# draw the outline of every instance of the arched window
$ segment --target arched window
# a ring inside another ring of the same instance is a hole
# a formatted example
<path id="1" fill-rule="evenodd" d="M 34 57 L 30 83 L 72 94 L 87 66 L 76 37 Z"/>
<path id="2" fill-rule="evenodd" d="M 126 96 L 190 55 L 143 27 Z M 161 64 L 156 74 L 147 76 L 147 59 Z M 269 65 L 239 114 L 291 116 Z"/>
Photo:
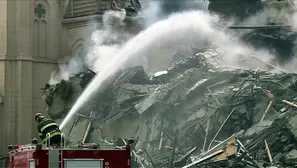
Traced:
<path id="1" fill-rule="evenodd" d="M 84 71 L 85 69 L 85 64 L 86 60 L 85 60 L 87 53 L 87 49 L 84 44 L 84 41 L 82 39 L 78 39 L 72 46 L 70 52 L 70 57 L 69 61 L 75 64 L 79 70 L 77 71 Z"/>
<path id="2" fill-rule="evenodd" d="M 87 53 L 86 49 L 84 45 L 80 44 L 80 45 L 76 47 L 73 57 L 76 57 L 74 58 L 82 63 L 85 62 L 85 58 Z"/>
<path id="3" fill-rule="evenodd" d="M 83 58 L 83 56 L 84 58 L 86 53 L 84 45 L 80 45 L 76 48 L 75 55 L 75 56 Z"/>
<path id="4" fill-rule="evenodd" d="M 46 15 L 46 9 L 45 5 L 41 4 L 42 3 L 38 3 L 35 5 L 34 12 L 36 17 L 40 20 L 44 20 Z"/>
<path id="5" fill-rule="evenodd" d="M 83 39 L 79 39 L 75 41 L 71 47 L 69 51 L 70 51 L 69 56 L 74 57 L 80 57 L 82 58 L 86 56 L 87 51 L 85 45 L 85 43 Z"/>
<path id="6" fill-rule="evenodd" d="M 33 56 L 38 57 L 46 57 L 47 50 L 46 46 L 47 38 L 47 18 L 48 12 L 47 7 L 48 5 L 45 0 L 37 0 L 34 6 L 34 11 L 33 32 Z"/>

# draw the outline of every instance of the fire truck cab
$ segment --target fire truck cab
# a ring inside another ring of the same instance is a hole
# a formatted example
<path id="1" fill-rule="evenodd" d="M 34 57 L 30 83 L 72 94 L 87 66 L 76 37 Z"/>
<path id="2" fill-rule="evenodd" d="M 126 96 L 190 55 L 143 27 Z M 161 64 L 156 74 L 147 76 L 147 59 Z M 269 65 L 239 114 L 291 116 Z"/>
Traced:
<path id="1" fill-rule="evenodd" d="M 10 147 L 11 151 L 8 153 L 9 159 L 9 168 L 73 168 L 131 168 L 130 144 L 128 144 L 122 149 L 100 149 L 99 145 L 95 144 L 89 144 L 79 145 L 76 147 L 65 147 L 65 146 L 57 148 L 47 147 L 41 144 L 32 144 L 26 145 L 15 145 L 14 147 Z"/>

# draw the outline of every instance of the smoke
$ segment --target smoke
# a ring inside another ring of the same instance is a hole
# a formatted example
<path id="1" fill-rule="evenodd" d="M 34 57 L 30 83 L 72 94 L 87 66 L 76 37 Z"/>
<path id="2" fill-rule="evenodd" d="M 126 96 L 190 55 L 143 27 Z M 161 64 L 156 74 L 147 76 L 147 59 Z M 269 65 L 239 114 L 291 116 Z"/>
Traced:
<path id="1" fill-rule="evenodd" d="M 51 74 L 49 82 L 50 85 L 54 85 L 58 83 L 62 80 L 68 80 L 71 76 L 83 71 L 83 60 L 77 57 L 73 57 L 73 58 L 67 61 L 66 59 L 63 64 L 59 64 L 59 70 L 57 71 L 53 71 Z"/>
<path id="2" fill-rule="evenodd" d="M 264 25 L 271 24 L 288 26 L 290 27 L 287 32 L 282 32 L 283 39 L 287 38 L 287 41 L 284 40 L 284 43 L 288 43 L 288 45 L 290 45 L 289 43 L 292 42 L 293 52 L 292 50 L 292 55 L 286 56 L 281 56 L 284 57 L 288 58 L 289 62 L 288 62 L 284 65 L 279 65 L 277 66 L 283 68 L 285 72 L 297 72 L 297 66 L 296 68 L 297 58 L 297 43 L 296 39 L 297 25 L 297 2 L 294 0 L 279 1 L 277 0 L 271 0 L 269 1 L 265 1 L 263 10 L 259 12 L 254 16 L 244 21 L 245 24 L 252 25 L 250 24 L 257 25 Z M 274 63 L 277 64 L 279 63 Z"/>
<path id="3" fill-rule="evenodd" d="M 145 18 L 145 27 L 147 27 L 160 20 L 161 18 L 161 11 L 162 13 L 161 5 L 160 1 L 150 1 L 148 5 L 143 11 L 142 13 Z"/>
<path id="4" fill-rule="evenodd" d="M 295 31 L 297 31 L 297 2 L 295 1 L 294 0 L 293 9 L 293 13 L 290 17 L 289 15 L 290 21 L 290 26 L 292 26 L 292 29 Z"/>
<path id="5" fill-rule="evenodd" d="M 59 83 L 62 80 L 68 80 L 72 76 L 78 73 L 83 71 L 88 68 L 98 73 L 112 58 L 118 51 L 125 41 L 131 37 L 131 34 L 121 32 L 121 28 L 124 26 L 123 20 L 125 19 L 126 13 L 124 10 L 117 12 L 113 11 L 109 11 L 104 14 L 103 19 L 103 26 L 101 30 L 98 30 L 93 33 L 91 39 L 92 43 L 90 47 L 85 52 L 83 48 L 74 55 L 69 59 L 65 59 L 59 66 L 58 71 L 53 71 L 50 77 L 49 84 L 52 85 Z"/>
<path id="6" fill-rule="evenodd" d="M 283 1 L 275 0 L 267 0 L 262 2 L 263 4 L 263 9 L 261 10 L 256 14 L 255 15 L 248 18 L 242 22 L 240 23 L 243 24 L 264 25 L 270 24 L 272 23 L 276 25 L 286 25 L 294 27 L 296 27 L 296 18 L 297 14 L 296 12 L 297 6 L 295 0 L 287 0 Z"/>
<path id="7" fill-rule="evenodd" d="M 208 1 L 196 0 L 182 0 L 184 1 L 176 0 L 165 0 L 161 1 L 161 7 L 164 15 L 169 15 L 173 13 L 182 12 L 192 10 L 207 10 L 208 6 Z"/>
<path id="8" fill-rule="evenodd" d="M 194 0 L 182 0 L 184 1 L 178 0 L 150 0 L 148 4 L 148 6 L 145 6 L 142 13 L 144 16 L 146 20 L 146 24 L 145 26 L 147 27 L 151 25 L 156 22 L 166 18 L 174 13 L 176 13 L 194 10 L 198 10 L 207 11 L 208 6 L 209 2 L 208 1 Z"/>
<path id="9" fill-rule="evenodd" d="M 123 9 L 121 12 L 109 11 L 104 14 L 103 19 L 104 29 L 95 31 L 92 35 L 92 39 L 93 43 L 92 47 L 89 49 L 89 53 L 87 55 L 87 60 L 86 62 L 88 66 L 89 67 L 93 70 L 97 72 L 100 72 L 117 53 L 122 46 L 132 35 L 128 34 L 123 31 L 121 31 L 121 26 L 125 25 L 124 24 L 123 22 L 127 13 Z"/>
<path id="10" fill-rule="evenodd" d="M 214 47 L 219 49 L 221 56 L 221 63 L 227 66 L 237 67 L 256 68 L 267 70 L 267 67 L 263 66 L 263 62 L 277 64 L 274 60 L 275 56 L 271 55 L 265 48 L 258 50 L 248 47 L 242 42 L 232 35 L 225 32 L 226 27 L 220 27 L 216 26 L 220 21 L 219 17 L 202 12 L 197 11 L 177 13 L 172 16 L 167 17 L 170 13 L 178 11 L 186 11 L 197 7 L 203 10 L 207 7 L 207 3 L 202 1 L 171 1 L 171 5 L 166 1 L 151 1 L 148 6 L 143 12 L 146 18 L 146 26 L 151 26 L 133 39 L 136 43 L 132 46 L 128 40 L 133 36 L 126 34 L 120 28 L 125 18 L 125 11 L 118 12 L 110 11 L 105 13 L 103 19 L 103 28 L 93 33 L 92 38 L 93 43 L 83 58 L 74 57 L 65 64 L 60 65 L 58 72 L 53 72 L 49 84 L 55 84 L 62 80 L 68 80 L 70 76 L 82 71 L 85 66 L 97 72 L 103 71 L 113 58 L 124 50 L 127 52 L 127 46 L 130 46 L 131 51 L 128 55 L 132 54 L 134 59 L 124 63 L 126 65 L 120 65 L 124 68 L 137 65 L 143 65 L 146 72 L 150 75 L 157 71 L 166 69 L 172 62 L 172 56 L 179 52 L 187 53 L 191 51 L 191 48 L 203 48 L 205 44 L 212 43 Z M 297 30 L 297 14 L 291 11 L 296 11 L 296 3 L 290 9 L 276 8 L 271 5 L 255 16 L 244 21 L 244 23 L 255 25 L 263 25 L 273 18 L 275 22 L 280 21 L 284 22 Z M 295 60 L 281 67 L 290 72 L 295 71 L 294 64 L 297 60 Z M 166 20 L 159 21 L 164 18 Z"/>

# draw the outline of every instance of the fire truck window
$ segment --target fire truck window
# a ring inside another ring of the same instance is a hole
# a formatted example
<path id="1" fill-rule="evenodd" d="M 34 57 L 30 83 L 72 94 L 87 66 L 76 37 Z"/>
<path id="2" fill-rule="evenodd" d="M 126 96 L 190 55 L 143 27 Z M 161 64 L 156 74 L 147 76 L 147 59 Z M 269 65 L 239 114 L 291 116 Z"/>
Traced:
<path id="1" fill-rule="evenodd" d="M 29 163 L 29 168 L 35 168 L 35 161 L 34 160 L 30 160 Z"/>
<path id="2" fill-rule="evenodd" d="M 84 160 L 76 159 L 74 160 L 64 160 L 64 162 L 65 168 L 104 168 L 103 165 L 103 159 L 96 159 Z"/>

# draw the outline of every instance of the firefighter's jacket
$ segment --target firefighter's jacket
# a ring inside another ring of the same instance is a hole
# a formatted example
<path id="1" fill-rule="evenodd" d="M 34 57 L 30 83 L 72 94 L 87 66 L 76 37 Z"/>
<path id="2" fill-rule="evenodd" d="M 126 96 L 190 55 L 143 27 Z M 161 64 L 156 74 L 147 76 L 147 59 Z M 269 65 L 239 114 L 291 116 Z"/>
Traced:
<path id="1" fill-rule="evenodd" d="M 51 119 L 45 119 L 39 123 L 38 126 L 38 132 L 40 139 L 41 137 L 42 143 L 43 143 L 47 141 L 49 139 L 55 136 L 60 135 L 61 137 L 61 132 L 58 125 L 57 126 L 56 122 Z M 47 134 L 50 134 L 48 137 Z"/>

